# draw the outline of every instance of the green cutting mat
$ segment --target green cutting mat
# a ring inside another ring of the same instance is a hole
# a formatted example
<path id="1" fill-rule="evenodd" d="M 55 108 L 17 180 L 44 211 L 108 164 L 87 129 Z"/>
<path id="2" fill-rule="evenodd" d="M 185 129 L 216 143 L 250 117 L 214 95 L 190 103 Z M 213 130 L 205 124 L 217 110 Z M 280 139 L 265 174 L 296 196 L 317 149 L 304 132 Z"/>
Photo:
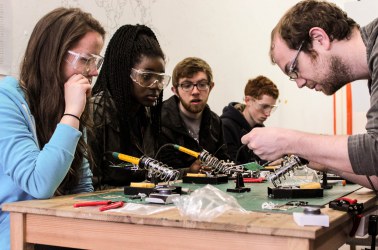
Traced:
<path id="1" fill-rule="evenodd" d="M 251 188 L 251 192 L 239 193 L 226 192 L 228 194 L 235 197 L 240 205 L 245 209 L 249 211 L 264 212 L 271 212 L 290 213 L 304 210 L 301 208 L 293 208 L 285 211 L 279 210 L 270 210 L 262 209 L 262 204 L 265 202 L 272 202 L 275 204 L 281 205 L 291 201 L 303 201 L 308 202 L 309 205 L 325 205 L 333 200 L 344 196 L 357 190 L 362 186 L 349 184 L 345 186 L 334 185 L 332 189 L 325 189 L 323 198 L 311 198 L 289 199 L 273 199 L 268 197 L 267 187 L 273 187 L 271 183 L 267 182 L 265 183 L 245 183 L 245 187 Z M 89 200 L 102 200 L 123 201 L 127 202 L 145 204 L 144 200 L 136 199 L 130 199 L 128 195 L 124 195 L 122 190 L 107 193 L 85 196 L 81 196 L 80 199 Z M 194 184 L 180 183 L 176 184 L 193 191 L 206 185 L 203 184 Z M 236 184 L 232 181 L 227 182 L 229 183 L 214 185 L 215 187 L 225 192 L 227 188 L 234 188 Z"/>

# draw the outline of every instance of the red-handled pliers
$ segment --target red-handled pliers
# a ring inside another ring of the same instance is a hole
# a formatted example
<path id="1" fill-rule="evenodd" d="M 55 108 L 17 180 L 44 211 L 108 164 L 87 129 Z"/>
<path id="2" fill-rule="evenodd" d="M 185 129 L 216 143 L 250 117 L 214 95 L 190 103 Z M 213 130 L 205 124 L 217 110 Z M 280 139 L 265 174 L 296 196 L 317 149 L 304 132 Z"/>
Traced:
<path id="1" fill-rule="evenodd" d="M 76 203 L 72 206 L 77 207 L 93 206 L 104 205 L 100 207 L 99 206 L 99 211 L 105 211 L 111 209 L 119 208 L 123 206 L 125 202 L 121 201 L 115 202 L 109 200 L 105 200 L 103 201 L 92 201 Z"/>

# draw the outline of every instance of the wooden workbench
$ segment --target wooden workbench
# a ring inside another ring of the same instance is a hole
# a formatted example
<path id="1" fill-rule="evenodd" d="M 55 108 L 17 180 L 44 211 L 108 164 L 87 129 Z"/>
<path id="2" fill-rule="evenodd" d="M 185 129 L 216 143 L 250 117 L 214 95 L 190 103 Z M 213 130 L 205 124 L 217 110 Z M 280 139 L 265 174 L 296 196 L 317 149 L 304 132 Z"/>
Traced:
<path id="1" fill-rule="evenodd" d="M 327 208 L 322 209 L 322 213 L 328 214 L 330 218 L 330 227 L 307 226 L 303 227 L 297 225 L 290 214 L 251 212 L 247 214 L 226 213 L 210 222 L 193 221 L 182 217 L 176 208 L 153 215 L 138 215 L 108 211 L 109 212 L 99 212 L 97 207 L 89 207 L 82 209 L 73 208 L 73 204 L 78 201 L 76 196 L 65 196 L 46 200 L 35 200 L 4 204 L 3 210 L 11 212 L 11 246 L 13 250 L 25 249 L 31 243 L 37 243 L 87 249 L 193 249 L 264 249 L 268 250 L 299 249 L 337 249 L 344 244 L 352 224 L 351 217 L 347 213 Z M 356 199 L 367 207 L 375 206 L 376 199 L 372 191 L 363 188 L 347 196 Z"/>

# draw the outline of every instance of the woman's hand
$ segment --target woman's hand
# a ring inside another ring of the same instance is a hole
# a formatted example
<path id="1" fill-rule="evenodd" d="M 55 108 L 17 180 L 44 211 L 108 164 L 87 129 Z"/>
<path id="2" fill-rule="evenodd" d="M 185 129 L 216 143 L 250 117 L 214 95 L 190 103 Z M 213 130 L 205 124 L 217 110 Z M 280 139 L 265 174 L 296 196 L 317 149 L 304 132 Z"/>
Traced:
<path id="1" fill-rule="evenodd" d="M 65 106 L 65 113 L 71 114 L 76 116 L 80 118 L 85 108 L 87 95 L 88 97 L 91 92 L 91 86 L 90 82 L 87 78 L 80 74 L 75 74 L 68 79 L 64 86 Z"/>

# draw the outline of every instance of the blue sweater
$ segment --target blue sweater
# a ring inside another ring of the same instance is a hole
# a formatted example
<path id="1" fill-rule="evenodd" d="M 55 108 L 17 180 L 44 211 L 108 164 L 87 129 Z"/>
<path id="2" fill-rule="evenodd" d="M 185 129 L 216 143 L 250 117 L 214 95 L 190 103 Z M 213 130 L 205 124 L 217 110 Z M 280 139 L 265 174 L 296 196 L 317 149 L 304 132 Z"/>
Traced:
<path id="1" fill-rule="evenodd" d="M 9 219 L 9 213 L 1 210 L 2 204 L 10 202 L 25 200 L 50 198 L 54 193 L 63 180 L 67 173 L 73 160 L 78 141 L 82 133 L 69 125 L 59 124 L 49 142 L 41 149 L 38 144 L 34 120 L 31 114 L 23 93 L 19 85 L 17 80 L 11 77 L 6 77 L 0 83 L 0 193 L 0 249 L 6 250 L 10 249 Z M 67 190 L 67 193 L 76 193 L 93 191 L 92 181 L 91 180 L 92 174 L 89 168 L 88 162 L 84 161 L 81 171 L 81 178 L 78 186 L 71 190 Z"/>

